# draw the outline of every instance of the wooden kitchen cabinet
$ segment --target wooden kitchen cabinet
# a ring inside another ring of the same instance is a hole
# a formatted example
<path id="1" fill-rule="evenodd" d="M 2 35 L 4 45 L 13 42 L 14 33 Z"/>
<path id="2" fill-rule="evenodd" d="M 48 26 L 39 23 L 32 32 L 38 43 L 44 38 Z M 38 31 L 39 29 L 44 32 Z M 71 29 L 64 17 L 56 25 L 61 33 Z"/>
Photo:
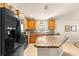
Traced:
<path id="1" fill-rule="evenodd" d="M 10 10 L 11 11 L 16 14 L 16 9 L 12 4 L 4 3 L 0 3 L 0 8 L 6 8 Z"/>
<path id="2" fill-rule="evenodd" d="M 0 3 L 0 8 L 5 8 L 9 9 L 14 6 L 7 4 L 9 3 Z"/>
<path id="3" fill-rule="evenodd" d="M 36 26 L 36 20 L 33 19 L 31 20 L 27 18 L 24 20 L 24 26 L 26 30 L 35 30 Z"/>
<path id="4" fill-rule="evenodd" d="M 36 21 L 34 20 L 28 20 L 28 25 L 27 23 L 28 27 L 29 30 L 34 30 L 36 26 Z"/>
<path id="5" fill-rule="evenodd" d="M 29 43 L 35 43 L 35 42 L 37 38 L 37 34 L 30 34 L 29 39 Z"/>
<path id="6" fill-rule="evenodd" d="M 32 34 L 34 33 L 30 34 L 29 39 L 29 43 L 35 43 L 38 37 L 42 37 L 47 35 L 45 34 Z"/>
<path id="7" fill-rule="evenodd" d="M 51 30 L 55 29 L 55 20 L 48 20 L 48 29 Z"/>

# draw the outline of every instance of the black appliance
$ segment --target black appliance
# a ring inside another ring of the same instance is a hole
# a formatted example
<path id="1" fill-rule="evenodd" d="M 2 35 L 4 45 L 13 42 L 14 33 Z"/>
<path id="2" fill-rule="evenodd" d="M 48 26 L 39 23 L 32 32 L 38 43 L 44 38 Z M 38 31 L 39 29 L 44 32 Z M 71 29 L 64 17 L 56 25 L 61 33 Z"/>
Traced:
<path id="1" fill-rule="evenodd" d="M 0 8 L 0 56 L 12 56 L 15 52 L 15 51 L 26 43 L 25 40 L 26 40 L 24 34 L 22 33 L 21 32 L 20 20 L 21 20 L 18 16 L 14 15 L 16 14 L 14 13 L 8 9 L 4 8 Z"/>

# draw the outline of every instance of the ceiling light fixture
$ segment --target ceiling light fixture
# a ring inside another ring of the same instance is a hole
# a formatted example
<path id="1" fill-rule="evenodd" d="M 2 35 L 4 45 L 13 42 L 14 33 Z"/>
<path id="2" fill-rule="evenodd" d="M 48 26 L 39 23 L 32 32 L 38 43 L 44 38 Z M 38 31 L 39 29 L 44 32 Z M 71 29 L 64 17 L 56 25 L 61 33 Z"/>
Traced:
<path id="1" fill-rule="evenodd" d="M 44 9 L 47 10 L 48 9 L 48 5 L 45 5 Z"/>

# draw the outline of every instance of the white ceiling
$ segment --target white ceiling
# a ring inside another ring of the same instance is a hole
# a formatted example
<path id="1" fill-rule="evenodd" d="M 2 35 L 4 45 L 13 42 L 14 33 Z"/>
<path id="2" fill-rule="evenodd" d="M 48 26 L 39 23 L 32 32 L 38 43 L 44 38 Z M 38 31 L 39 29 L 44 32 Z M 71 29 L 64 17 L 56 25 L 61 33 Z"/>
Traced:
<path id="1" fill-rule="evenodd" d="M 30 16 L 36 18 L 36 19 L 46 19 L 51 17 L 59 17 L 59 16 L 65 15 L 70 13 L 77 16 L 79 15 L 79 13 L 77 13 L 77 12 L 79 12 L 79 4 L 76 3 L 49 3 L 49 4 L 45 4 L 45 3 L 14 3 L 13 5 L 15 6 L 24 12 L 22 11 L 26 16 Z M 44 9 L 45 5 L 48 5 L 48 9 L 46 10 Z M 76 12 L 76 13 L 75 13 Z"/>

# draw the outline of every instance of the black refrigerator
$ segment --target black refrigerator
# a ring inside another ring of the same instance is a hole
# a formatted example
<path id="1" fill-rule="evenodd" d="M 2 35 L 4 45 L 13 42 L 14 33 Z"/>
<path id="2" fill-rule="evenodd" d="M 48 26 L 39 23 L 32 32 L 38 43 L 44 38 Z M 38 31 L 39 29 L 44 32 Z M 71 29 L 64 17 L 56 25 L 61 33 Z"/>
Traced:
<path id="1" fill-rule="evenodd" d="M 19 49 L 20 48 L 22 47 L 23 48 L 21 52 L 22 53 L 24 50 L 23 49 L 24 49 L 24 46 L 26 44 L 26 48 L 28 46 L 28 43 L 25 41 L 26 39 L 25 39 L 26 36 L 23 33 L 21 33 L 21 26 L 20 26 L 20 21 L 21 19 L 18 16 L 15 15 L 15 13 L 13 13 L 13 12 L 6 8 L 0 8 L 0 56 L 13 56 L 13 55 L 22 55 L 16 51 L 18 51 L 18 49 L 21 50 L 21 49 Z M 20 51 L 19 51 L 20 52 Z M 16 52 L 17 52 L 17 53 Z M 18 53 L 18 54 L 17 53 Z"/>

